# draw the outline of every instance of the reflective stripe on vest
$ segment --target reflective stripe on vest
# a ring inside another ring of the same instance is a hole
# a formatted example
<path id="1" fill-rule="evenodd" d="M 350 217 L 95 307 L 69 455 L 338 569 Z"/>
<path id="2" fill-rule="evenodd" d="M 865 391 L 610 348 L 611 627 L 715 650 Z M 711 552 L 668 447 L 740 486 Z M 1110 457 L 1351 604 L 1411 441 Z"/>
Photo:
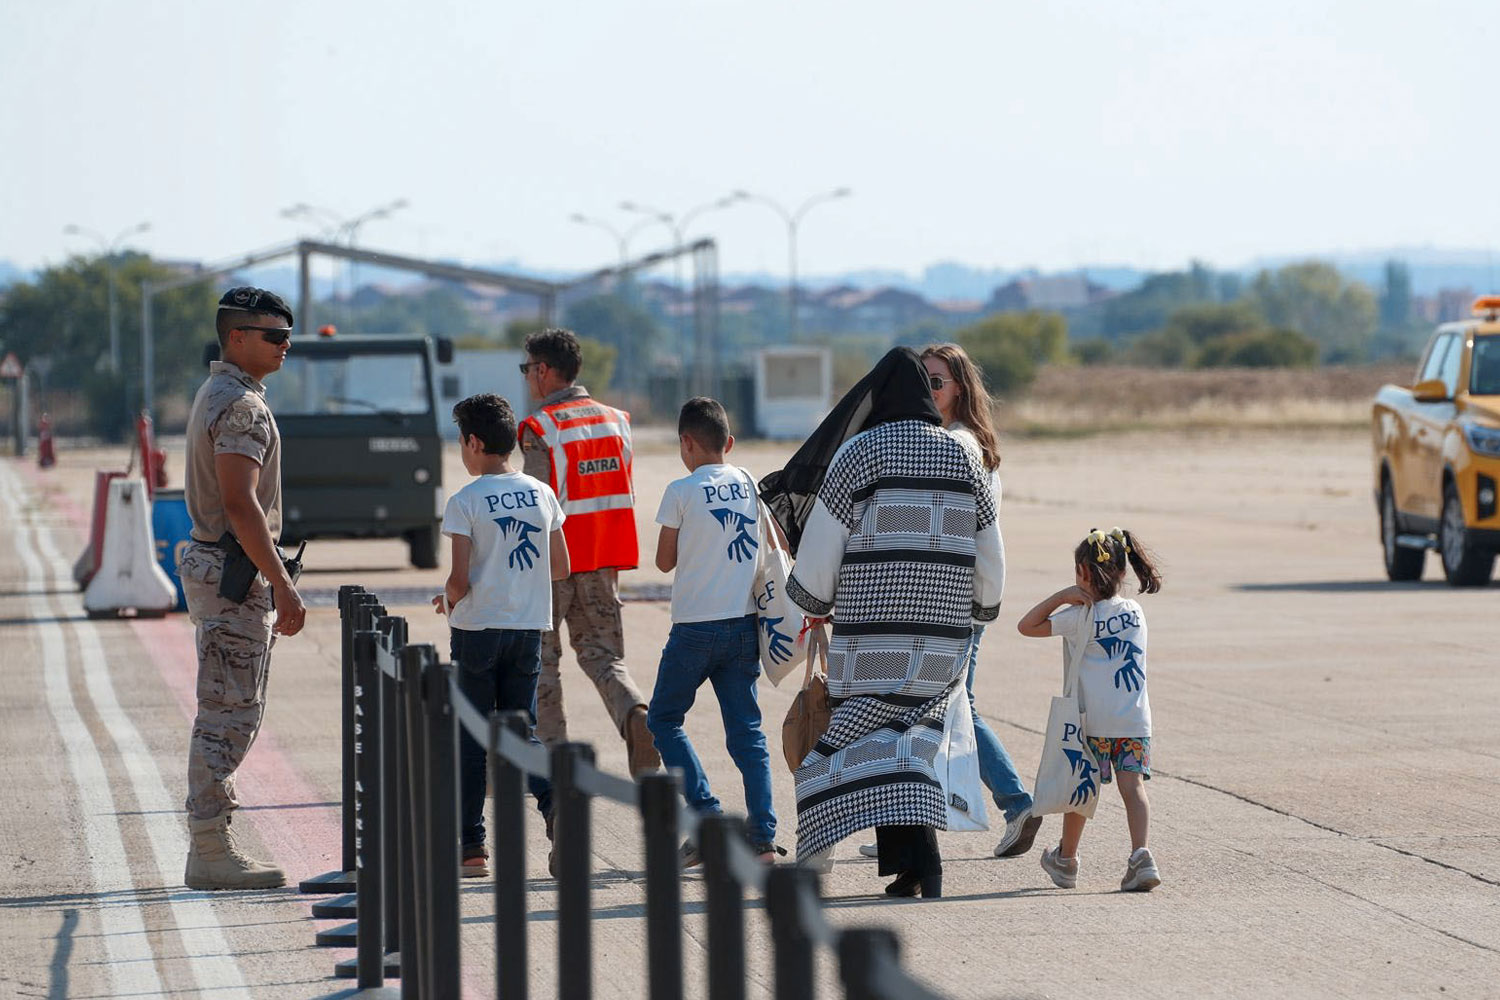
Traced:
<path id="1" fill-rule="evenodd" d="M 574 573 L 601 568 L 629 568 L 637 565 L 639 557 L 633 509 L 634 499 L 631 481 L 632 448 L 628 414 L 586 397 L 546 406 L 523 422 L 542 441 L 550 456 L 552 486 L 566 515 L 563 528 Z"/>

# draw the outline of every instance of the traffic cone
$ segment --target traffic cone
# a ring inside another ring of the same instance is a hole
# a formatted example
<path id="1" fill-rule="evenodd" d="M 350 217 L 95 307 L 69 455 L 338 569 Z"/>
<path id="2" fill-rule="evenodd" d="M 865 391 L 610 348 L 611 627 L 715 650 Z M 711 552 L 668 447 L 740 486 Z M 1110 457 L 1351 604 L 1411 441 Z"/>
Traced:
<path id="1" fill-rule="evenodd" d="M 55 446 L 48 415 L 44 413 L 40 418 L 38 429 L 38 464 L 40 468 L 50 468 L 56 464 Z"/>

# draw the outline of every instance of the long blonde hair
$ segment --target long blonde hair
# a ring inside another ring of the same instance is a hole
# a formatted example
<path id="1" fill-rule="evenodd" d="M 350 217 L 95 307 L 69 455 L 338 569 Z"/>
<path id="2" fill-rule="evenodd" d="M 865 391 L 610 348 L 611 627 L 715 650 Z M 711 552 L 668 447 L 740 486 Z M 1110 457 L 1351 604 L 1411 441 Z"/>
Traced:
<path id="1" fill-rule="evenodd" d="M 943 361 L 948 367 L 960 390 L 954 409 L 954 420 L 968 428 L 977 439 L 985 468 L 993 471 L 1001 461 L 992 415 L 993 401 L 985 387 L 978 367 L 961 346 L 951 343 L 926 346 L 919 355 L 923 361 L 930 357 Z"/>

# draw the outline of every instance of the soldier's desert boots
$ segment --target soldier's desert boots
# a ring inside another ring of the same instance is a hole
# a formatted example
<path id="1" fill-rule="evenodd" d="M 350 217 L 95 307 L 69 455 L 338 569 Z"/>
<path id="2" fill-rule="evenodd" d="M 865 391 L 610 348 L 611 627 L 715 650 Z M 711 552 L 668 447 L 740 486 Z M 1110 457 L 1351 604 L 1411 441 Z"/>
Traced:
<path id="1" fill-rule="evenodd" d="M 205 820 L 189 820 L 190 841 L 184 880 L 188 888 L 204 890 L 268 888 L 285 885 L 285 874 L 279 867 L 247 857 L 236 844 L 227 815 Z"/>

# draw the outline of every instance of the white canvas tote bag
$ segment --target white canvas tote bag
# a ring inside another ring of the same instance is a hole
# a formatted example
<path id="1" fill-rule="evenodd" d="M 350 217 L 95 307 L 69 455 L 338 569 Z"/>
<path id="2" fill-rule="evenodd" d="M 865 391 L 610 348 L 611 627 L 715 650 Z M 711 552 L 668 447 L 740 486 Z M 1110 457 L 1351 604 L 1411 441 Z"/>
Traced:
<path id="1" fill-rule="evenodd" d="M 786 595 L 786 583 L 793 567 L 788 552 L 781 546 L 767 508 L 761 503 L 762 543 L 753 593 L 756 614 L 761 666 L 768 679 L 775 685 L 808 660 L 808 632 L 804 630 L 804 617 L 800 608 Z"/>
<path id="2" fill-rule="evenodd" d="M 1071 653 L 1065 668 L 1063 693 L 1052 699 L 1043 747 L 1034 788 L 1032 814 L 1037 816 L 1071 812 L 1090 818 L 1094 815 L 1099 795 L 1098 766 L 1085 741 L 1085 718 L 1078 703 L 1079 674 L 1085 649 L 1092 631 L 1093 612 L 1090 606 L 1081 617 L 1077 636 L 1072 636 Z"/>

